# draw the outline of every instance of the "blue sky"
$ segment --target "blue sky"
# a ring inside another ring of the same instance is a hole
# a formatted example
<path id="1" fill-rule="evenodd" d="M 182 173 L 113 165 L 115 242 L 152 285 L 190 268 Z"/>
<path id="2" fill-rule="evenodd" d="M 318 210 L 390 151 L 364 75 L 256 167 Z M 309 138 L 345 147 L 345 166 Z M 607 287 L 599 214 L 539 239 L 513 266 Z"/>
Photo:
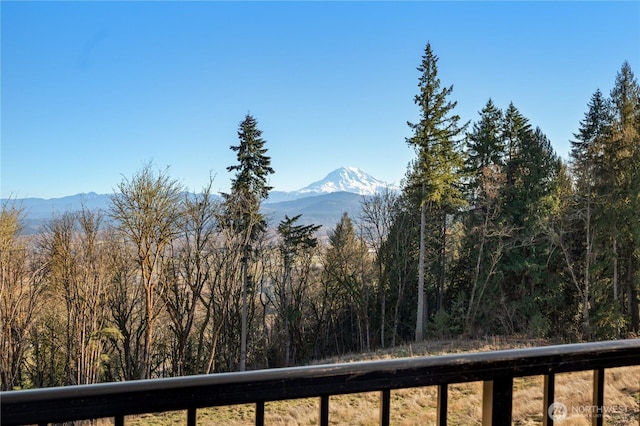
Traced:
<path id="1" fill-rule="evenodd" d="M 625 59 L 640 76 L 640 2 L 80 2 L 21 2 L 1 1 L 1 197 L 57 197 L 84 192 L 111 193 L 123 177 L 130 177 L 150 161 L 192 190 L 199 190 L 213 174 L 215 191 L 228 191 L 230 177 L 225 168 L 236 163 L 230 146 L 238 144 L 237 127 L 247 113 L 256 116 L 276 172 L 269 180 L 276 190 L 296 190 L 342 166 L 356 166 L 389 183 L 399 183 L 415 153 L 404 142 L 410 134 L 406 121 L 417 121 L 419 111 L 413 102 L 419 74 L 416 70 L 428 40 L 439 59 L 439 76 L 443 86 L 455 86 L 450 99 L 458 102 L 457 113 L 472 122 L 490 97 L 503 110 L 511 102 L 550 138 L 557 152 L 563 157 L 596 88 L 608 94 Z"/>

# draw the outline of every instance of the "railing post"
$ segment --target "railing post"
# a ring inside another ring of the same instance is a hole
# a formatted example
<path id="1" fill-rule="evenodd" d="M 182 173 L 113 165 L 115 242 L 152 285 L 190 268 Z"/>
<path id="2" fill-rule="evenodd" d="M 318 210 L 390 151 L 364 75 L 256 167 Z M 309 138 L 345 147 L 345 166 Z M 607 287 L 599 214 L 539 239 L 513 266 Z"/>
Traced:
<path id="1" fill-rule="evenodd" d="M 196 426 L 196 408 L 188 408 L 187 413 L 187 425 L 190 426 Z"/>
<path id="2" fill-rule="evenodd" d="M 114 425 L 117 426 L 124 426 L 124 415 L 118 415 L 120 416 L 115 416 L 114 421 Z"/>
<path id="3" fill-rule="evenodd" d="M 554 422 L 552 417 L 549 412 L 551 405 L 554 404 L 555 396 L 555 373 L 550 373 L 544 376 L 544 395 L 543 399 L 544 403 L 543 410 L 543 426 L 553 426 Z"/>
<path id="4" fill-rule="evenodd" d="M 447 422 L 448 396 L 448 384 L 442 384 L 438 386 L 437 401 L 437 426 L 446 426 Z"/>
<path id="5" fill-rule="evenodd" d="M 328 420 L 329 414 L 329 397 L 328 395 L 324 395 L 320 397 L 320 426 L 328 426 L 329 422 Z"/>
<path id="6" fill-rule="evenodd" d="M 482 426 L 501 425 L 510 425 L 512 416 L 512 399 L 513 377 L 503 377 L 488 381 L 483 381 L 483 417 Z"/>
<path id="7" fill-rule="evenodd" d="M 604 368 L 600 368 L 593 371 L 593 405 L 591 413 L 593 426 L 603 426 L 604 410 Z"/>
<path id="8" fill-rule="evenodd" d="M 390 422 L 390 393 L 391 393 L 390 389 L 385 389 L 380 392 L 381 401 L 380 404 L 380 426 L 389 426 Z"/>
<path id="9" fill-rule="evenodd" d="M 256 406 L 255 425 L 258 426 L 263 426 L 264 424 L 265 412 L 265 402 L 263 401 L 258 401 L 257 403 L 256 401 Z"/>

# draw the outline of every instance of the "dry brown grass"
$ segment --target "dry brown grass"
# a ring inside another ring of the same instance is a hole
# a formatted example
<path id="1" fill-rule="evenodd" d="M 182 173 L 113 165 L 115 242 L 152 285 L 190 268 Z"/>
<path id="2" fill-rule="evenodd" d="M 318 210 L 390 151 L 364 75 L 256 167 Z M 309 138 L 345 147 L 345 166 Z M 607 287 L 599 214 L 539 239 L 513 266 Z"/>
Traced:
<path id="1" fill-rule="evenodd" d="M 640 425 L 640 366 L 605 370 L 605 425 Z M 549 345 L 549 342 L 512 339 L 492 339 L 485 341 L 457 341 L 431 342 L 418 346 L 414 345 L 387 351 L 331 359 L 324 362 L 350 362 L 375 359 L 385 359 L 405 356 L 436 355 L 448 353 L 471 352 Z M 556 375 L 555 400 L 564 403 L 568 410 L 567 419 L 559 424 L 563 426 L 590 425 L 593 372 L 588 371 Z M 425 387 L 395 390 L 391 392 L 391 425 L 406 426 L 435 424 L 437 387 Z M 330 396 L 329 411 L 330 423 L 334 425 L 375 425 L 379 423 L 380 397 L 379 392 Z M 541 425 L 546 411 L 543 402 L 543 376 L 534 376 L 514 379 L 513 402 L 513 425 Z M 449 385 L 448 404 L 448 425 L 480 425 L 482 415 L 482 382 Z M 319 398 L 309 398 L 296 400 L 265 403 L 265 424 L 281 426 L 319 425 Z M 255 408 L 252 404 L 226 407 L 217 407 L 198 410 L 198 424 L 234 426 L 254 424 Z M 185 423 L 186 415 L 185 411 L 127 417 L 126 425 L 180 425 Z"/>

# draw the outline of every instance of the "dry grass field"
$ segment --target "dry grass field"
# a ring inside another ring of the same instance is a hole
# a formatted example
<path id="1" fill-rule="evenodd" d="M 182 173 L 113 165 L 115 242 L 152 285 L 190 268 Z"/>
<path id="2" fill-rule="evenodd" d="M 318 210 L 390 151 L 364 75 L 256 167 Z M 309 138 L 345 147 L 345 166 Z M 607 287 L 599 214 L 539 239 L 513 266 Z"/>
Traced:
<path id="1" fill-rule="evenodd" d="M 605 370 L 605 425 L 640 425 L 640 366 Z M 491 341 L 461 341 L 429 342 L 419 346 L 409 346 L 391 351 L 379 351 L 373 354 L 365 354 L 327 360 L 323 363 L 346 362 L 407 356 L 434 355 L 538 346 L 549 343 L 541 341 L 492 339 Z M 579 372 L 556 375 L 556 400 L 564 403 L 567 408 L 567 419 L 557 423 L 562 426 L 591 425 L 592 371 Z M 437 390 L 434 386 L 391 391 L 391 424 L 405 426 L 434 424 L 436 420 L 436 398 Z M 379 392 L 370 393 L 331 396 L 329 407 L 330 424 L 338 425 L 378 425 L 379 405 Z M 546 409 L 543 405 L 543 376 L 515 378 L 513 398 L 513 425 L 541 425 Z M 450 425 L 480 425 L 482 413 L 482 382 L 449 385 L 448 417 Z M 265 424 L 282 426 L 315 425 L 319 424 L 319 398 L 265 403 Z M 255 412 L 254 405 L 209 408 L 198 410 L 198 425 L 253 425 Z M 185 423 L 186 412 L 170 412 L 127 417 L 126 425 L 180 425 Z"/>

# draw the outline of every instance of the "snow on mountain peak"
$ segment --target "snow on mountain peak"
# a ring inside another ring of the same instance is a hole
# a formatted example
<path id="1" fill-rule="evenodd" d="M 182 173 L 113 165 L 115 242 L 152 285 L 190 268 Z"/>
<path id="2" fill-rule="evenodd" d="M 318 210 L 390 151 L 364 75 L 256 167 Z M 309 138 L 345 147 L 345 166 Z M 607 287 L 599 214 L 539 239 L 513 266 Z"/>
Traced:
<path id="1" fill-rule="evenodd" d="M 375 178 L 357 167 L 342 167 L 331 172 L 323 179 L 313 183 L 295 192 L 310 195 L 336 192 L 341 191 L 356 193 L 363 195 L 372 195 L 389 186 L 388 184 Z"/>

